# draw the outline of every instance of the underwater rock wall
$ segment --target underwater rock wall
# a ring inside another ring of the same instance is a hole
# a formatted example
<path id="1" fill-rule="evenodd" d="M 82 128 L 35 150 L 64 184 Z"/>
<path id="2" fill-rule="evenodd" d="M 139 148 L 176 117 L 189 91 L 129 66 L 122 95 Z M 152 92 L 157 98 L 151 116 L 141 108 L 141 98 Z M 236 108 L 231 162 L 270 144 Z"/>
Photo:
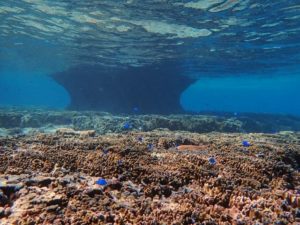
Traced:
<path id="1" fill-rule="evenodd" d="M 142 113 L 156 113 L 163 114 L 183 112 L 180 102 L 180 95 L 194 80 L 188 77 L 182 75 L 175 69 L 176 65 L 170 64 L 171 65 L 160 67 L 152 66 L 137 68 L 132 67 L 125 70 L 108 70 L 98 66 L 82 66 L 74 68 L 52 75 L 57 82 L 63 86 L 69 93 L 71 97 L 71 103 L 68 109 L 77 110 L 99 110 L 116 113 L 132 113 L 134 108 L 139 110 Z"/>

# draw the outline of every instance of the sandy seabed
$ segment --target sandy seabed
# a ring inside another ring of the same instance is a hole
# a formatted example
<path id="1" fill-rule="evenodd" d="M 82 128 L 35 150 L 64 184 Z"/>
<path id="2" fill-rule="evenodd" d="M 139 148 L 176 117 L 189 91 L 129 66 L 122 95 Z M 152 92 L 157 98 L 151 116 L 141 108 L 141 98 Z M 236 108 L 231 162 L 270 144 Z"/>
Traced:
<path id="1" fill-rule="evenodd" d="M 49 133 L 34 132 L 20 135 L 10 135 L 0 138 L 0 224 L 58 224 L 211 224 L 300 224 L 300 180 L 299 175 L 300 153 L 300 132 L 279 132 L 274 134 L 252 133 L 226 133 L 222 132 L 198 133 L 183 131 L 171 131 L 167 129 L 155 129 L 151 131 L 126 131 L 118 133 L 100 134 L 93 130 L 75 131 L 71 128 L 57 128 L 55 132 Z M 102 186 L 95 183 L 101 178 L 108 183 Z M 245 139 L 250 142 L 250 147 L 244 147 L 242 143 Z M 215 165 L 208 162 L 211 157 L 216 160 Z"/>

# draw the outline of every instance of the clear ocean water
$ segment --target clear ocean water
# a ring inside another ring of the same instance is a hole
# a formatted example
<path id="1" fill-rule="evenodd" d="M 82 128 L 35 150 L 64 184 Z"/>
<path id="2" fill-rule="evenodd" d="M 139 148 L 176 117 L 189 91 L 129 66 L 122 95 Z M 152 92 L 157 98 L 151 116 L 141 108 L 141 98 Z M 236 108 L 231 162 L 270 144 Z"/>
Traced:
<path id="1" fill-rule="evenodd" d="M 300 0 L 0 0 L 0 225 L 103 225 L 300 225 Z"/>
<path id="2" fill-rule="evenodd" d="M 245 112 L 300 115 L 300 0 L 261 1 L 255 0 L 146 0 L 101 0 L 8 0 L 0 2 L 0 107 L 38 107 L 54 109 L 89 110 L 98 110 L 116 113 L 130 113 L 137 111 L 144 113 L 168 114 L 173 113 L 222 112 L 241 113 Z"/>

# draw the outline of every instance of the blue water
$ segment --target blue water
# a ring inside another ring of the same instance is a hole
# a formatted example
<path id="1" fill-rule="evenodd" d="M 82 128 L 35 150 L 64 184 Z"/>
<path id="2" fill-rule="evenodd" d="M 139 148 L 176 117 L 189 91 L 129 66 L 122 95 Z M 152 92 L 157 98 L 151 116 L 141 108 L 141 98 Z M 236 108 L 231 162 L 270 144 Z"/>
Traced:
<path id="1" fill-rule="evenodd" d="M 0 106 L 5 107 L 5 106 L 28 107 L 37 107 L 57 109 L 63 109 L 67 107 L 70 102 L 70 98 L 68 92 L 64 88 L 59 85 L 52 79 L 48 76 L 43 75 L 39 74 L 24 74 L 7 72 L 0 75 L 0 88 L 1 92 L 0 99 Z"/>
<path id="2" fill-rule="evenodd" d="M 223 77 L 205 78 L 201 79 L 184 91 L 181 97 L 181 103 L 185 110 L 195 112 L 199 111 L 218 112 L 230 112 L 239 113 L 243 112 L 264 113 L 289 114 L 300 115 L 300 101 L 297 100 L 300 95 L 300 76 L 286 76 L 266 77 L 262 75 L 261 76 L 235 77 Z"/>
<path id="3" fill-rule="evenodd" d="M 297 99 L 300 95 L 300 76 L 283 76 L 267 77 L 263 76 L 215 77 L 203 78 L 193 84 L 183 92 L 180 99 L 180 103 L 187 112 L 201 112 L 205 111 L 212 112 L 234 112 L 239 113 L 243 112 L 272 113 L 300 115 L 300 103 Z M 0 88 L 2 92 L 0 96 L 0 106 L 10 106 L 55 108 L 62 109 L 67 108 L 70 103 L 70 97 L 67 91 L 48 76 L 41 74 L 27 74 L 13 73 L 5 72 L 0 78 Z"/>
<path id="4" fill-rule="evenodd" d="M 0 106 L 40 107 L 79 110 L 89 109 L 129 113 L 131 108 L 139 107 L 139 113 L 230 112 L 234 113 L 249 112 L 300 115 L 300 37 L 300 1 L 216 0 L 155 1 L 115 0 L 91 1 L 25 0 L 10 0 L 0 2 Z M 180 76 L 186 79 L 176 81 Z M 161 80 L 158 76 L 167 76 Z M 104 104 L 103 95 L 107 98 Z"/>

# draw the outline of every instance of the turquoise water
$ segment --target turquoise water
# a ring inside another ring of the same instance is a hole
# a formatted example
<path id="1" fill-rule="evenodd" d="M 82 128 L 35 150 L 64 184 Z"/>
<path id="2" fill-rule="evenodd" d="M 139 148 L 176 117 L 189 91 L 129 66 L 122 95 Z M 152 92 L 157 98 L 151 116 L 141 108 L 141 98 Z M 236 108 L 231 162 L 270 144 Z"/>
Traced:
<path id="1" fill-rule="evenodd" d="M 0 106 L 22 106 L 82 110 L 99 110 L 117 113 L 132 113 L 132 109 L 138 108 L 140 113 L 154 113 L 217 112 L 251 112 L 300 115 L 299 91 L 300 79 L 300 1 L 210 0 L 139 1 L 133 0 L 99 1 L 37 0 L 10 0 L 0 2 Z"/>

